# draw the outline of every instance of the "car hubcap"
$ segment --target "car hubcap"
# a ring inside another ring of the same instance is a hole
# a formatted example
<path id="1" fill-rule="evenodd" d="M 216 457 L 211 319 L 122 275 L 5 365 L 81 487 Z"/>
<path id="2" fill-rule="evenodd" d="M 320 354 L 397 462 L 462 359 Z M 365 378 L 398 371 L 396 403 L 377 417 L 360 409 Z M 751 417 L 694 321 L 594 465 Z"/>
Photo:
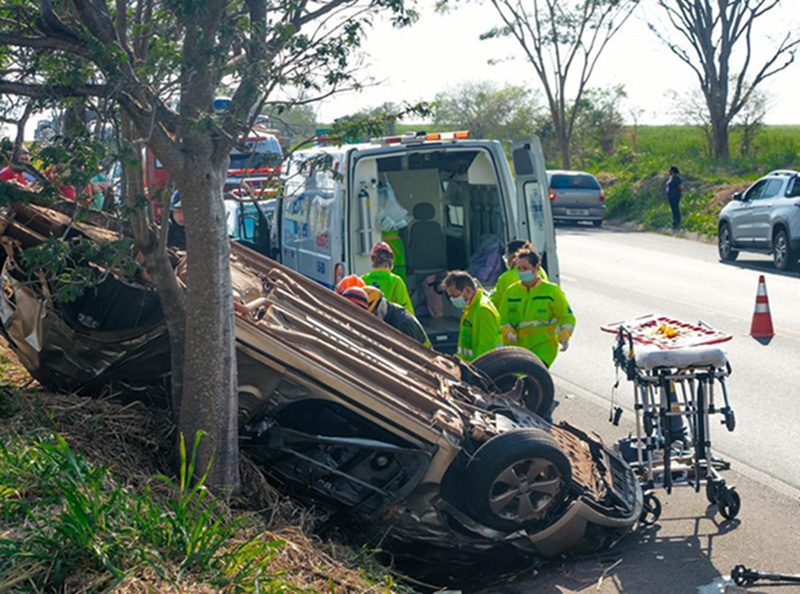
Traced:
<path id="1" fill-rule="evenodd" d="M 720 234 L 720 251 L 723 257 L 727 257 L 730 252 L 730 239 L 728 230 L 725 227 Z"/>
<path id="2" fill-rule="evenodd" d="M 785 239 L 783 235 L 779 235 L 776 240 L 775 251 L 775 262 L 777 266 L 782 266 L 787 256 L 787 248 L 786 244 Z"/>
<path id="3" fill-rule="evenodd" d="M 489 502 L 490 510 L 497 516 L 520 522 L 525 522 L 544 518 L 562 484 L 561 476 L 555 465 L 544 459 L 531 459 L 518 462 L 508 467 L 497 478 L 490 489 Z"/>

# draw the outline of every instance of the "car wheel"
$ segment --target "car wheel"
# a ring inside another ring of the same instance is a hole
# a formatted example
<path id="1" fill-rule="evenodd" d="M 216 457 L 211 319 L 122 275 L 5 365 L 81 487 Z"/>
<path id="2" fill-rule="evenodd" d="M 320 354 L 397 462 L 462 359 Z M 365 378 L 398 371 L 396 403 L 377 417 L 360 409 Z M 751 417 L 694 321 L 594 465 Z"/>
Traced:
<path id="1" fill-rule="evenodd" d="M 720 226 L 718 234 L 718 250 L 720 259 L 724 261 L 735 261 L 738 255 L 738 250 L 733 248 L 731 231 L 729 224 L 724 224 Z"/>
<path id="2" fill-rule="evenodd" d="M 600 227 L 603 225 L 603 221 L 602 219 L 600 220 L 593 220 L 592 223 L 594 227 Z"/>
<path id="3" fill-rule="evenodd" d="M 528 350 L 517 347 L 506 347 L 487 352 L 473 361 L 472 365 L 488 378 L 490 391 L 494 393 L 504 393 L 514 388 L 518 379 L 522 379 L 524 383 L 521 395 L 522 399 L 521 405 L 538 415 L 549 420 L 555 394 L 554 384 L 547 368 L 539 358 Z"/>
<path id="4" fill-rule="evenodd" d="M 559 446 L 546 432 L 534 428 L 501 434 L 492 439 L 479 448 L 466 468 L 466 484 L 465 488 L 469 510 L 475 518 L 491 528 L 507 531 L 534 527 L 542 529 L 553 523 L 562 509 L 567 497 L 572 474 L 570 461 Z"/>
<path id="5" fill-rule="evenodd" d="M 790 250 L 790 246 L 788 236 L 783 229 L 779 229 L 774 235 L 773 244 L 773 261 L 776 269 L 782 271 L 789 269 L 794 261 L 794 257 Z"/>

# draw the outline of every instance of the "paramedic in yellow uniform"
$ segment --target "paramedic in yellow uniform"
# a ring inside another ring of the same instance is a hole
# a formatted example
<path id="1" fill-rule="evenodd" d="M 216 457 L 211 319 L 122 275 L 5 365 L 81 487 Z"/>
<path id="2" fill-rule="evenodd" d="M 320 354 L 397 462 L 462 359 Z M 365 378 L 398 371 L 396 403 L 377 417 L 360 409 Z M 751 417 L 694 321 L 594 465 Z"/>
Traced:
<path id="1" fill-rule="evenodd" d="M 442 286 L 447 293 L 454 306 L 463 310 L 460 322 L 457 356 L 464 361 L 470 361 L 489 351 L 502 346 L 501 330 L 499 313 L 489 298 L 478 285 L 474 278 L 465 271 L 450 271 L 442 282 Z"/>
<path id="2" fill-rule="evenodd" d="M 371 255 L 373 270 L 361 277 L 366 285 L 378 288 L 387 300 L 400 306 L 407 310 L 410 314 L 415 315 L 411 300 L 406 285 L 402 278 L 391 271 L 394 265 L 394 254 L 391 247 L 386 242 L 379 242 L 372 248 Z"/>
<path id="3" fill-rule="evenodd" d="M 563 292 L 558 285 L 540 279 L 538 272 L 540 265 L 540 255 L 534 250 L 522 250 L 517 255 L 517 267 L 520 281 L 507 289 L 502 300 L 500 310 L 503 343 L 508 346 L 518 346 L 528 349 L 539 357 L 547 367 L 551 366 L 557 355 L 560 346 L 562 351 L 566 350 L 575 326 L 576 320 Z"/>
<path id="4" fill-rule="evenodd" d="M 490 298 L 499 311 L 503 296 L 508 287 L 519 282 L 518 271 L 516 267 L 517 253 L 523 249 L 534 249 L 530 242 L 518 239 L 514 239 L 509 242 L 506 247 L 506 251 L 503 257 L 507 270 L 502 273 L 498 279 Z M 547 273 L 540 265 L 538 274 L 545 281 L 549 280 Z"/>

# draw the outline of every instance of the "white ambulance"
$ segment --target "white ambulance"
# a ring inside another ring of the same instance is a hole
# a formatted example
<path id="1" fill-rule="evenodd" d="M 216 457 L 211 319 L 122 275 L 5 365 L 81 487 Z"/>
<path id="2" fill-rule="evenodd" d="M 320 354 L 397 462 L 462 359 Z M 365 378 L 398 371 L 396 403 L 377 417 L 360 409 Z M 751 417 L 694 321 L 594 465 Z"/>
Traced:
<path id="1" fill-rule="evenodd" d="M 285 188 L 276 210 L 278 257 L 282 263 L 331 288 L 346 274 L 365 274 L 371 270 L 371 247 L 383 239 L 395 250 L 398 274 L 404 275 L 417 315 L 437 350 L 455 352 L 461 313 L 436 289 L 447 270 L 461 269 L 470 271 L 489 291 L 505 268 L 502 259 L 505 243 L 514 238 L 529 239 L 543 257 L 543 264 L 553 282 L 559 282 L 558 259 L 543 155 L 538 138 L 514 144 L 512 148 L 513 177 L 504 151 L 499 141 L 471 139 L 468 132 L 433 134 L 420 133 L 376 139 L 369 143 L 317 147 L 293 154 L 285 165 Z"/>

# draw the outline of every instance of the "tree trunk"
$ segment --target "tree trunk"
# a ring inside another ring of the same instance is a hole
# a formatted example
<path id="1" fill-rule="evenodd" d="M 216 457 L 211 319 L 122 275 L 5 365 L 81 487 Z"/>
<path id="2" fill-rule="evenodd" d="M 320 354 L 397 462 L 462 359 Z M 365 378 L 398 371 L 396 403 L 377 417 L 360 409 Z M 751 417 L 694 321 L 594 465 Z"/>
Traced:
<path id="1" fill-rule="evenodd" d="M 557 131 L 559 149 L 561 157 L 561 161 L 562 169 L 569 170 L 571 167 L 570 142 L 568 138 L 564 135 L 563 131 Z"/>
<path id="2" fill-rule="evenodd" d="M 211 155 L 201 150 L 187 160 L 186 168 L 175 180 L 180 193 L 186 224 L 188 262 L 186 300 L 186 345 L 184 387 L 179 419 L 179 430 L 188 443 L 192 443 L 198 431 L 206 434 L 198 446 L 196 465 L 198 476 L 209 469 L 207 485 L 219 495 L 234 493 L 239 487 L 237 395 L 234 322 L 230 262 L 230 246 L 226 227 L 222 191 L 227 163 L 212 166 Z M 203 145 L 194 137 L 192 146 Z"/>
<path id="3" fill-rule="evenodd" d="M 711 122 L 712 130 L 712 143 L 713 155 L 715 159 L 728 161 L 730 157 L 729 138 L 729 133 L 727 121 L 724 118 L 714 117 Z"/>
<path id="4" fill-rule="evenodd" d="M 145 266 L 158 293 L 169 335 L 171 364 L 171 378 L 170 383 L 171 395 L 170 402 L 173 418 L 178 417 L 183 389 L 185 338 L 185 296 L 178 282 L 164 246 L 159 244 L 159 239 L 149 221 L 146 209 L 143 205 L 144 190 L 142 171 L 143 164 L 141 146 L 134 141 L 135 135 L 132 123 L 123 110 L 121 118 L 123 138 L 126 146 L 135 148 L 126 157 L 126 172 L 122 175 L 125 182 L 123 193 L 125 205 L 129 209 L 131 226 L 137 247 L 145 259 Z"/>

